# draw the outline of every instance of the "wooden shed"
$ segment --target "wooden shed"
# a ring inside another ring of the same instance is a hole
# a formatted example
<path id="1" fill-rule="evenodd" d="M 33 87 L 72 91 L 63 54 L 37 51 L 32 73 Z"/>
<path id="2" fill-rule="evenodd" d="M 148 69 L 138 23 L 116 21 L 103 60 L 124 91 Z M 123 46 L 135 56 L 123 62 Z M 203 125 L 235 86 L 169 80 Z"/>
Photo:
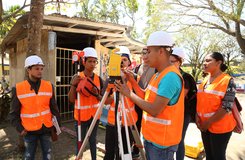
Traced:
<path id="1" fill-rule="evenodd" d="M 93 47 L 97 50 L 99 61 L 96 72 L 102 76 L 105 72 L 109 49 L 122 45 L 127 46 L 133 54 L 141 51 L 144 44 L 130 38 L 129 31 L 130 33 L 130 27 L 123 25 L 118 25 L 110 23 L 95 22 L 86 19 L 70 17 L 58 15 L 45 15 L 43 19 L 43 24 L 41 46 L 41 55 L 39 55 L 43 60 L 45 64 L 43 79 L 50 80 L 55 85 L 57 102 L 62 116 L 63 120 L 69 120 L 73 118 L 72 115 L 73 110 L 69 103 L 67 94 L 69 90 L 71 77 L 76 73 L 76 67 L 72 63 L 72 54 L 74 51 L 81 50 L 87 46 Z M 24 80 L 25 71 L 24 66 L 27 50 L 27 33 L 28 13 L 18 19 L 15 25 L 4 39 L 1 46 L 5 51 L 9 53 L 10 71 L 10 85 L 12 86 L 16 83 Z"/>

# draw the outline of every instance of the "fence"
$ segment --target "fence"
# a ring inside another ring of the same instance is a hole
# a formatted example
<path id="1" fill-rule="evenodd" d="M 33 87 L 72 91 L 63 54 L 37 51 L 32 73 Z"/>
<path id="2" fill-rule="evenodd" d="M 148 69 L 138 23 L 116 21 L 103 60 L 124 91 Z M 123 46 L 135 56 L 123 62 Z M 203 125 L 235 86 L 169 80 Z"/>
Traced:
<path id="1" fill-rule="evenodd" d="M 72 62 L 72 53 L 77 50 L 75 50 L 63 48 L 56 48 L 56 96 L 57 102 L 59 109 L 61 115 L 62 121 L 68 121 L 73 119 L 73 104 L 69 103 L 68 97 L 68 93 L 70 88 L 70 82 L 72 77 L 77 71 L 77 66 L 73 65 Z"/>

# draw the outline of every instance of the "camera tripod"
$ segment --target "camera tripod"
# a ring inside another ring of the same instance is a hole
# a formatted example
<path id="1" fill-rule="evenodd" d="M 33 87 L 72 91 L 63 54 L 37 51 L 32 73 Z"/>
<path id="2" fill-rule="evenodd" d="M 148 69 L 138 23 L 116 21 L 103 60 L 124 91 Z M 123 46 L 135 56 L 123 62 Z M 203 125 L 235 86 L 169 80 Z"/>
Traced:
<path id="1" fill-rule="evenodd" d="M 134 119 L 130 110 L 126 115 L 125 103 L 124 99 L 122 95 L 120 97 L 119 92 L 114 92 L 114 101 L 116 102 L 115 109 L 115 125 L 117 129 L 118 138 L 118 142 L 119 154 L 122 160 L 132 160 L 131 150 L 131 146 L 130 144 L 128 127 L 127 122 L 130 118 Z M 101 115 L 104 104 L 110 92 L 110 90 L 114 88 L 114 84 L 109 82 L 109 83 L 98 108 L 91 124 L 86 135 L 82 144 L 76 157 L 76 160 L 82 158 L 85 147 L 88 142 L 89 138 L 99 116 L 100 115 Z M 142 142 L 141 142 L 138 130 L 135 123 L 132 123 L 135 125 L 129 127 L 132 133 L 133 137 L 135 141 L 135 145 L 139 148 L 141 157 L 142 160 L 146 160 L 145 154 Z M 123 116 L 125 125 L 126 138 L 127 144 L 128 152 L 126 155 L 123 148 L 123 144 L 121 132 L 121 116 Z M 120 111 L 118 113 L 118 109 L 119 99 L 121 103 Z M 130 117 L 127 116 L 129 115 Z"/>

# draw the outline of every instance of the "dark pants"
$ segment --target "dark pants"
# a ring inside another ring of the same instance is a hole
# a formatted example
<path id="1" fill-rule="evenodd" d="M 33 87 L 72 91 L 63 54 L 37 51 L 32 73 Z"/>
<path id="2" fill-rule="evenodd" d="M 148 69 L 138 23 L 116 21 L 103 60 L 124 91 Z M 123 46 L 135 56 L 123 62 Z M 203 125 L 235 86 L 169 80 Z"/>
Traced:
<path id="1" fill-rule="evenodd" d="M 232 132 L 230 132 L 222 134 L 215 134 L 208 131 L 204 132 L 201 132 L 203 144 L 204 144 L 204 148 L 206 153 L 206 160 L 226 160 L 226 151 L 227 145 L 232 134 Z"/>
<path id="2" fill-rule="evenodd" d="M 89 138 L 89 143 L 91 156 L 92 160 L 96 160 L 96 150 L 97 152 L 96 143 L 97 129 L 99 124 L 99 120 L 98 119 Z M 81 141 L 83 142 L 87 133 L 88 130 L 92 122 L 93 118 L 91 118 L 87 121 L 82 121 L 81 124 Z M 77 132 L 77 136 L 78 136 L 77 125 L 78 125 L 76 120 L 75 124 L 75 128 Z M 79 152 L 77 149 L 77 153 Z"/>
<path id="3" fill-rule="evenodd" d="M 176 160 L 184 160 L 185 152 L 185 146 L 184 141 L 186 132 L 189 124 L 191 120 L 191 116 L 188 114 L 187 113 L 184 117 L 184 121 L 182 134 L 182 138 L 178 146 L 178 149 L 176 153 Z"/>
<path id="4" fill-rule="evenodd" d="M 105 145 L 105 150 L 106 150 L 104 158 L 104 160 L 114 160 L 115 156 L 117 160 L 121 159 L 119 157 L 118 140 L 118 135 L 116 133 L 116 127 L 112 125 L 107 124 L 106 127 Z M 122 140 L 123 144 L 124 153 L 128 153 L 128 151 L 126 137 L 125 127 L 121 127 Z M 132 137 L 130 128 L 128 128 L 129 130 L 129 137 Z M 130 139 L 130 142 L 132 142 L 132 139 Z"/>
<path id="5" fill-rule="evenodd" d="M 35 158 L 36 149 L 38 144 L 38 141 L 40 141 L 42 152 L 43 160 L 50 160 L 51 158 L 51 137 L 50 133 L 47 133 L 43 134 L 27 134 L 25 137 L 24 135 L 25 152 L 25 160 L 34 160 Z"/>

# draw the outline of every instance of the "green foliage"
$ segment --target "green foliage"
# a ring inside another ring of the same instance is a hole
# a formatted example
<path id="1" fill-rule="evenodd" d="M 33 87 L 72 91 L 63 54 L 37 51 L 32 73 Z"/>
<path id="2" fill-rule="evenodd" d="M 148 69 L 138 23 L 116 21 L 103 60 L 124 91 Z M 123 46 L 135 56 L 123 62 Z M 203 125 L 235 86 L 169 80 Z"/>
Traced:
<path id="1" fill-rule="evenodd" d="M 123 1 L 124 3 L 120 0 L 83 0 L 77 5 L 81 7 L 81 12 L 78 13 L 79 16 L 82 17 L 96 21 L 103 21 L 110 22 L 118 24 L 119 23 L 119 19 L 124 17 L 126 15 L 131 19 L 133 20 L 134 19 L 134 15 L 138 10 L 138 4 L 137 0 L 127 0 Z M 133 24 L 135 23 L 133 22 L 132 22 Z"/>
<path id="2" fill-rule="evenodd" d="M 245 73 L 245 59 L 239 63 L 238 66 L 234 67 L 234 73 Z"/>
<path id="3" fill-rule="evenodd" d="M 135 14 L 138 10 L 139 9 L 139 5 L 137 0 L 122 0 L 124 1 L 118 0 L 82 0 L 78 5 L 78 7 L 81 7 L 81 11 L 78 14 L 79 17 L 82 17 L 96 21 L 110 22 L 118 24 L 120 19 L 125 18 L 129 18 L 132 22 L 125 25 L 129 25 L 133 28 L 131 32 L 132 37 L 135 38 L 139 37 L 138 33 L 136 32 L 135 23 Z"/>
<path id="4" fill-rule="evenodd" d="M 13 26 L 15 23 L 16 22 L 16 18 L 11 17 L 9 18 L 4 21 L 3 22 L 0 26 L 0 38 L 2 39 Z M 4 11 L 2 16 L 5 17 L 6 17 L 12 14 L 17 10 L 21 8 L 20 7 L 19 5 L 14 5 L 16 6 L 11 6 L 9 9 L 9 10 Z M 20 14 L 24 14 L 24 11 L 21 11 Z"/>
<path id="5" fill-rule="evenodd" d="M 160 0 L 147 0 L 147 5 L 146 3 L 147 10 L 146 14 L 148 19 L 147 21 L 147 25 L 144 30 L 144 37 L 143 41 L 146 42 L 147 39 L 150 34 L 155 31 L 162 30 L 167 30 L 168 26 L 168 20 L 170 17 L 171 16 L 164 13 L 169 7 L 169 5 L 165 4 L 164 1 Z"/>
<path id="6" fill-rule="evenodd" d="M 137 12 L 138 10 L 139 5 L 137 1 L 138 0 L 126 0 L 126 6 L 131 14 L 133 14 Z"/>

